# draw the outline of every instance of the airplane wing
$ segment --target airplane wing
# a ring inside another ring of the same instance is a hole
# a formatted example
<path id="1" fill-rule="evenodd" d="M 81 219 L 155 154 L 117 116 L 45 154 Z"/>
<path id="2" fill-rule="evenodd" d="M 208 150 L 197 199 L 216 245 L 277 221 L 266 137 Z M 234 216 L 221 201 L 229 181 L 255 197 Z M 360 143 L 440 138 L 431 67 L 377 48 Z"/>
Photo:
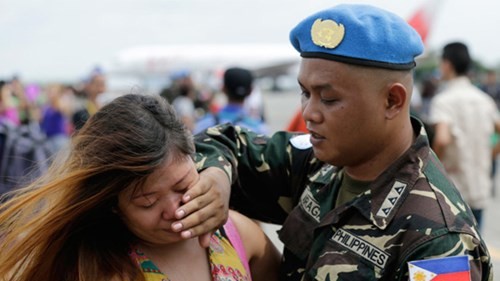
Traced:
<path id="1" fill-rule="evenodd" d="M 292 46 L 285 44 L 281 45 L 277 44 L 213 44 L 211 45 L 182 45 L 160 46 L 142 46 L 126 49 L 118 53 L 112 60 L 109 65 L 109 72 L 120 74 L 139 74 L 142 76 L 160 74 L 164 75 L 167 73 L 181 69 L 186 69 L 200 71 L 211 71 L 222 70 L 231 66 L 238 66 L 247 68 L 253 71 L 256 76 L 267 75 L 275 76 L 287 73 L 288 69 L 299 62 L 299 56 Z"/>

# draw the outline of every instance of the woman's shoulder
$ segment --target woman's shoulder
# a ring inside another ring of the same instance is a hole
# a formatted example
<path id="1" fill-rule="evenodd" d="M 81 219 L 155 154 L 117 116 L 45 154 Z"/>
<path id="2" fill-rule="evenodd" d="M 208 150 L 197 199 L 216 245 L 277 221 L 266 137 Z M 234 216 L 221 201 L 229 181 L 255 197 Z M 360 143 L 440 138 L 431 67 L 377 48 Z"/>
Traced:
<path id="1" fill-rule="evenodd" d="M 258 223 L 247 217 L 235 211 L 229 211 L 229 218 L 234 225 L 240 237 L 240 239 L 243 245 L 252 275 L 252 279 L 256 281 L 264 280 L 269 281 L 274 280 L 278 280 L 278 271 L 281 255 L 272 242 L 266 235 Z"/>
<path id="2" fill-rule="evenodd" d="M 237 231 L 246 253 L 249 260 L 251 260 L 253 256 L 260 255 L 265 245 L 268 241 L 266 235 L 260 226 L 257 222 L 240 213 L 236 211 L 230 210 L 229 214 L 229 218 Z"/>

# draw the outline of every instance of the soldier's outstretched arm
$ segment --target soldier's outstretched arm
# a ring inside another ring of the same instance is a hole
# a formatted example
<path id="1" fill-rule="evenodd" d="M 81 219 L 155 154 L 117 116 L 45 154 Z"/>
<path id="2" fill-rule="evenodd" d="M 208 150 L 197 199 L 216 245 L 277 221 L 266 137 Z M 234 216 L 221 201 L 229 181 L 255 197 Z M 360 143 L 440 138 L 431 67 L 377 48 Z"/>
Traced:
<path id="1" fill-rule="evenodd" d="M 210 167 L 217 167 L 226 173 L 226 180 L 231 183 L 230 207 L 252 218 L 279 224 L 283 222 L 291 208 L 293 194 L 300 193 L 301 184 L 306 176 L 309 162 L 306 158 L 312 156 L 312 151 L 293 148 L 288 141 L 295 135 L 284 132 L 279 132 L 270 137 L 258 134 L 230 124 L 226 124 L 211 128 L 195 136 L 196 146 L 196 154 L 195 158 L 200 172 L 200 184 L 205 185 L 207 175 L 203 171 Z M 184 210 L 184 214 L 189 221 L 183 220 L 181 231 L 191 231 L 188 226 L 192 228 L 192 235 L 198 235 L 200 231 L 211 227 L 204 226 L 209 222 L 214 222 L 213 227 L 219 226 L 223 221 L 219 218 L 227 218 L 227 211 L 222 208 L 212 208 L 217 204 L 209 204 L 203 211 L 196 204 L 189 204 L 189 210 Z M 205 189 L 208 193 L 221 188 L 221 184 L 213 182 L 211 183 L 218 186 Z M 208 217 L 217 217 L 218 221 L 202 221 Z M 227 192 L 221 192 L 227 196 Z M 221 216 L 220 212 L 225 212 Z"/>

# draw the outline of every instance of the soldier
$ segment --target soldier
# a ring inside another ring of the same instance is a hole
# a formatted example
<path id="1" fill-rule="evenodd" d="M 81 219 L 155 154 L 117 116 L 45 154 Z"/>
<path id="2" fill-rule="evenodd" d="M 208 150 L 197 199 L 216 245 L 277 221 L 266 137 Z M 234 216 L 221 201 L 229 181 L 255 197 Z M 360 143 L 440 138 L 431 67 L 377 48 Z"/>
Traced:
<path id="1" fill-rule="evenodd" d="M 318 12 L 306 18 L 291 31 L 290 38 L 292 44 L 302 57 L 298 79 L 301 89 L 302 114 L 307 124 L 308 135 L 279 132 L 268 138 L 228 124 L 212 128 L 197 136 L 197 157 L 200 169 L 217 166 L 226 171 L 232 184 L 230 205 L 251 217 L 283 225 L 278 235 L 284 244 L 281 280 L 429 280 L 438 274 L 447 274 L 453 281 L 457 273 L 475 280 L 492 280 L 491 260 L 485 244 L 479 233 L 471 211 L 445 173 L 439 161 L 430 148 L 423 124 L 409 115 L 413 83 L 414 58 L 423 52 L 423 44 L 418 34 L 401 18 L 389 12 L 368 5 L 344 4 Z M 179 222 L 191 234 L 197 234 L 201 225 L 206 228 L 206 219 L 197 226 L 196 218 L 210 218 L 206 208 L 201 212 L 194 212 L 191 203 L 178 209 L 188 216 Z M 210 179 L 213 168 L 203 174 L 200 182 Z M 228 185 L 226 180 L 220 180 L 219 186 Z M 425 259 L 427 263 L 417 262 Z"/>

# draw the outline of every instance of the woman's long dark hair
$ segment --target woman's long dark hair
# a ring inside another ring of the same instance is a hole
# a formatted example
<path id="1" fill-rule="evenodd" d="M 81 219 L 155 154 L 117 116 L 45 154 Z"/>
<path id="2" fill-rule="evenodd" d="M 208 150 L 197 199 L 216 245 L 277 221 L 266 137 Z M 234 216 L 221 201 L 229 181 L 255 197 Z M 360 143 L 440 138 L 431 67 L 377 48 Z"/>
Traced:
<path id="1" fill-rule="evenodd" d="M 129 258 L 128 251 L 134 237 L 113 210 L 117 205 L 118 194 L 125 189 L 141 186 L 148 176 L 173 155 L 192 155 L 194 151 L 191 135 L 178 118 L 171 106 L 158 96 L 136 95 L 131 94 L 117 98 L 97 112 L 73 138 L 69 149 L 58 156 L 47 174 L 29 186 L 9 195 L 13 198 L 0 205 L 0 280 L 24 281 L 39 280 L 61 281 L 72 280 L 88 281 L 109 280 L 145 280 L 139 269 Z"/>

